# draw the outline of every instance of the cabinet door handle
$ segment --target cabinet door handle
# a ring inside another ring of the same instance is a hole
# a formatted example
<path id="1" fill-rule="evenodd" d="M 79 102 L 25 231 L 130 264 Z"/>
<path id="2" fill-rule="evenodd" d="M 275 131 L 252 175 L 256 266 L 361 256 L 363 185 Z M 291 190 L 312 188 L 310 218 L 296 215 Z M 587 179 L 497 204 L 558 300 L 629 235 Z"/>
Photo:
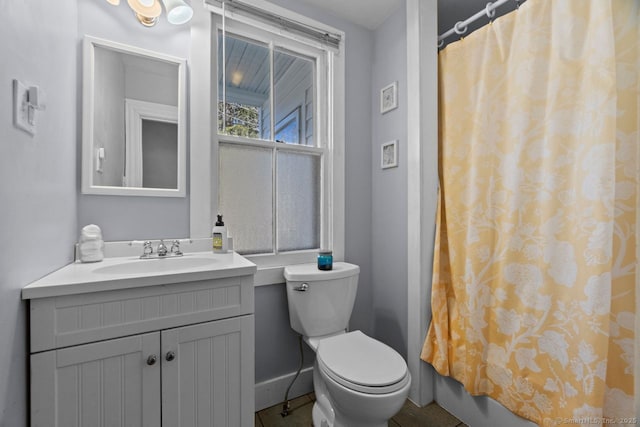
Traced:
<path id="1" fill-rule="evenodd" d="M 175 358 L 175 353 L 172 351 L 170 351 L 166 353 L 165 359 L 170 362 L 171 360 L 172 362 Z"/>
<path id="2" fill-rule="evenodd" d="M 150 355 L 147 359 L 146 364 L 152 366 L 150 365 L 154 365 L 156 363 L 157 359 L 156 355 Z"/>

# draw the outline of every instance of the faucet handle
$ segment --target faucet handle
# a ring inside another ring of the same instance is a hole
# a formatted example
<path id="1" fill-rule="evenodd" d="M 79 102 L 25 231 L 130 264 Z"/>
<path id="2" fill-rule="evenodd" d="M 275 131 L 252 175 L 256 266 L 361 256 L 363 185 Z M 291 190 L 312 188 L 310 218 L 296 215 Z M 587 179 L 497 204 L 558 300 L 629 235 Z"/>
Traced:
<path id="1" fill-rule="evenodd" d="M 161 239 L 159 243 L 157 248 L 157 252 L 158 256 L 165 256 L 167 253 L 167 248 L 162 239 Z"/>
<path id="2" fill-rule="evenodd" d="M 152 243 L 151 241 L 146 241 L 145 240 L 144 245 L 143 255 L 148 255 L 146 256 L 153 254 L 153 250 Z"/>
<path id="3" fill-rule="evenodd" d="M 177 240 L 173 240 L 172 245 L 170 249 L 170 253 L 176 256 L 180 256 L 184 254 L 180 251 L 180 241 L 176 239 Z"/>

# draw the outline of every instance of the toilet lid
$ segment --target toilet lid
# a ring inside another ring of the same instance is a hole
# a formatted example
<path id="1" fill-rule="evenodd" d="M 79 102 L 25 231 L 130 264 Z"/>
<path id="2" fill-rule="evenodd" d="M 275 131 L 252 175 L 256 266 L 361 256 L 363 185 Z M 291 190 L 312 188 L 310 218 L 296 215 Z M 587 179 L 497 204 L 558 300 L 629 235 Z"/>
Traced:
<path id="1" fill-rule="evenodd" d="M 342 383 L 347 382 L 356 386 L 389 388 L 389 386 L 400 382 L 404 383 L 408 373 L 406 362 L 397 352 L 390 347 L 365 335 L 359 330 L 320 340 L 317 352 L 317 358 L 328 375 Z"/>
<path id="2" fill-rule="evenodd" d="M 343 262 L 334 262 L 332 270 L 319 270 L 316 263 L 308 264 L 299 264 L 287 266 L 284 269 L 284 276 L 287 281 L 308 281 L 331 280 L 335 280 L 354 276 L 359 274 L 360 268 L 356 265 Z"/>

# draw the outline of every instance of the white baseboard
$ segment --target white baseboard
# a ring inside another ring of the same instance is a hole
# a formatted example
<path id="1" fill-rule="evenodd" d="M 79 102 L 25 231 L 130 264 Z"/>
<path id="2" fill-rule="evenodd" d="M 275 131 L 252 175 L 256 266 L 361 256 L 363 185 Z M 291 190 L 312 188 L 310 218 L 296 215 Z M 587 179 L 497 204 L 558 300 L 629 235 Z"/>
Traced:
<path id="1" fill-rule="evenodd" d="M 291 373 L 255 384 L 255 411 L 259 411 L 283 402 L 285 392 L 295 375 L 295 371 Z M 302 370 L 292 387 L 289 393 L 289 399 L 294 398 L 309 393 L 313 391 L 313 367 L 309 367 Z"/>

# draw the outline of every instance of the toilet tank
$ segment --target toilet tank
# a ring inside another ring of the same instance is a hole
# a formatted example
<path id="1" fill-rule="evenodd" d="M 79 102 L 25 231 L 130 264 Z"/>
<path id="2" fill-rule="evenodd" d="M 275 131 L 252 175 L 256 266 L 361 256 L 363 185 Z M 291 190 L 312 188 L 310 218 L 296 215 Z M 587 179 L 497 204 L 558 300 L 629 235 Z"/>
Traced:
<path id="1" fill-rule="evenodd" d="M 304 264 L 288 266 L 283 270 L 286 283 L 290 322 L 292 329 L 306 337 L 316 337 L 344 331 L 348 326 L 356 296 L 359 272 L 359 266 L 342 262 L 333 263 L 333 269 L 328 271 L 318 270 L 317 264 Z"/>

